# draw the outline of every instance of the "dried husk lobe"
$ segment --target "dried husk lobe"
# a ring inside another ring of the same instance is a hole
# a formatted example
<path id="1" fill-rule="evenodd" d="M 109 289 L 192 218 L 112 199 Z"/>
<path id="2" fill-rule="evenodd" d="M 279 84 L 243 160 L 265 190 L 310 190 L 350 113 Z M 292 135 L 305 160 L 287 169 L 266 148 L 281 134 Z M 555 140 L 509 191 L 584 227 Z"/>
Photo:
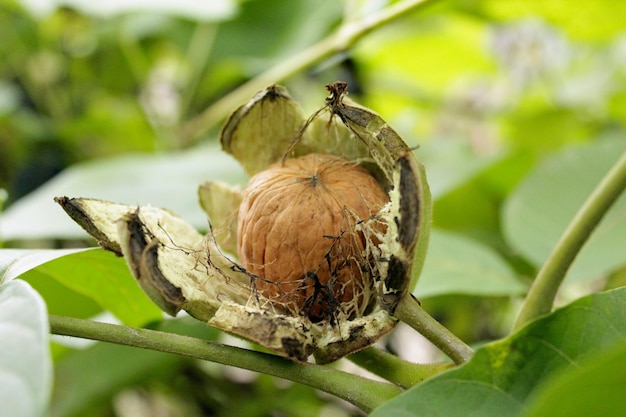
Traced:
<path id="1" fill-rule="evenodd" d="M 389 190 L 392 203 L 389 218 L 396 227 L 388 230 L 388 240 L 386 248 L 389 263 L 386 275 L 379 283 L 379 294 L 381 307 L 393 314 L 400 299 L 415 287 L 422 268 L 428 245 L 432 215 L 431 197 L 423 165 L 418 162 L 412 151 L 397 133 L 376 113 L 347 99 L 347 83 L 338 81 L 325 86 L 331 95 L 325 100 L 332 116 L 336 115 L 354 136 L 366 144 L 369 154 L 385 176 L 384 181 L 392 185 Z"/>

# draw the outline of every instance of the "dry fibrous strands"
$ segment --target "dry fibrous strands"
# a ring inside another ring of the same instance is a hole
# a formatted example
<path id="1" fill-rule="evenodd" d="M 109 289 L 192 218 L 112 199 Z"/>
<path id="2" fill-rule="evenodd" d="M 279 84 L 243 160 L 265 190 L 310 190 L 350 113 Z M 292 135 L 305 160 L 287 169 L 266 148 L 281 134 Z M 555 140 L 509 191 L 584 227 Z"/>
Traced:
<path id="1" fill-rule="evenodd" d="M 337 115 L 353 134 L 357 138 L 366 143 L 369 153 L 392 186 L 389 192 L 392 203 L 388 216 L 394 225 L 389 232 L 390 237 L 387 241 L 386 251 L 389 255 L 387 276 L 381 282 L 381 305 L 391 313 L 408 288 L 413 288 L 420 271 L 415 271 L 411 276 L 411 269 L 416 250 L 420 259 L 424 257 L 428 242 L 431 217 L 430 194 L 423 166 L 417 160 L 408 146 L 401 138 L 382 118 L 372 111 L 352 102 L 346 103 L 347 82 L 336 82 L 326 86 L 331 95 L 327 98 L 327 104 L 333 115 Z"/>

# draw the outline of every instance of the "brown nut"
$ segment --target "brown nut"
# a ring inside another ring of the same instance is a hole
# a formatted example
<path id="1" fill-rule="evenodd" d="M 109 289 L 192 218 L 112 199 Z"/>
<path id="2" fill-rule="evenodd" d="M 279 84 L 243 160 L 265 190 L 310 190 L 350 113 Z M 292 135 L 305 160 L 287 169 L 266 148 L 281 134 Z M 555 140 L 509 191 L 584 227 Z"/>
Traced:
<path id="1" fill-rule="evenodd" d="M 244 191 L 238 218 L 238 252 L 242 265 L 253 277 L 253 287 L 276 307 L 288 313 L 307 316 L 314 322 L 329 319 L 342 312 L 349 318 L 363 313 L 374 297 L 370 271 L 373 260 L 364 255 L 367 242 L 377 241 L 375 234 L 384 230 L 384 223 L 376 223 L 374 228 L 360 228 L 388 202 L 388 196 L 376 179 L 361 167 L 340 157 L 324 154 L 310 154 L 273 165 L 252 177 Z"/>

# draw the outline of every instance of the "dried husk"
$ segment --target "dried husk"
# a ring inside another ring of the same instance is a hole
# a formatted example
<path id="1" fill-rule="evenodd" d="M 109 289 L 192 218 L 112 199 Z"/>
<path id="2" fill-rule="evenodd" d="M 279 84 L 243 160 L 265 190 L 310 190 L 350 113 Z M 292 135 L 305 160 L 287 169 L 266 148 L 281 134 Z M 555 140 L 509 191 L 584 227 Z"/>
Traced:
<path id="1" fill-rule="evenodd" d="M 338 310 L 322 317 L 310 317 L 295 308 L 280 308 L 272 303 L 271 296 L 254 289 L 264 277 L 250 272 L 234 258 L 239 206 L 243 198 L 240 191 L 215 182 L 203 183 L 199 192 L 201 203 L 209 215 L 211 231 L 203 237 L 183 220 L 167 210 L 122 205 L 98 200 L 61 198 L 57 200 L 71 217 L 97 239 L 104 248 L 124 256 L 139 284 L 158 306 L 172 315 L 182 309 L 213 326 L 248 339 L 292 360 L 305 362 L 312 353 L 319 363 L 328 363 L 370 345 L 392 329 L 396 323 L 393 313 L 398 301 L 412 289 L 419 274 L 427 246 L 430 217 L 430 197 L 423 168 L 406 144 L 376 113 L 345 99 L 345 82 L 327 86 L 331 93 L 325 108 L 306 121 L 299 106 L 282 87 L 274 85 L 260 92 L 247 103 L 235 111 L 223 128 L 221 140 L 224 149 L 238 159 L 249 174 L 253 175 L 284 159 L 316 153 L 334 154 L 368 170 L 385 193 L 388 202 L 367 220 L 348 225 L 349 233 L 363 237 L 362 258 L 368 260 L 372 296 L 355 310 Z M 364 220 L 361 212 L 353 217 Z"/>
<path id="2" fill-rule="evenodd" d="M 230 269 L 232 262 L 222 254 L 215 242 L 203 236 L 188 223 L 170 211 L 148 206 L 137 207 L 94 199 L 60 197 L 55 199 L 73 219 L 95 238 L 102 247 L 124 257 L 130 270 L 143 290 L 160 308 L 172 316 L 183 310 L 202 321 L 211 319 L 224 300 L 230 300 L 240 303 L 247 302 L 247 282 L 236 281 L 240 275 L 225 276 L 221 273 Z"/>

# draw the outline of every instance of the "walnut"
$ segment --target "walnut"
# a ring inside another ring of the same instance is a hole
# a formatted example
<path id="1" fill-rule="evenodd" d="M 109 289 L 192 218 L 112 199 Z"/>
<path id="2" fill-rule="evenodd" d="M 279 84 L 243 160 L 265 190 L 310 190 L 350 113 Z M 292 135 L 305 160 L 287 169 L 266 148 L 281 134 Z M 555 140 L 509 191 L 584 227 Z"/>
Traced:
<path id="1" fill-rule="evenodd" d="M 349 317 L 361 316 L 374 295 L 370 271 L 373 260 L 363 254 L 368 241 L 376 237 L 367 235 L 371 230 L 358 230 L 358 225 L 375 216 L 388 201 L 388 195 L 372 175 L 356 164 L 340 157 L 324 154 L 310 154 L 303 157 L 288 159 L 283 163 L 277 163 L 252 177 L 244 191 L 238 219 L 238 254 L 243 267 L 254 276 L 254 285 L 257 291 L 275 305 L 293 314 L 307 315 L 313 322 L 329 319 L 339 310 Z M 384 224 L 380 221 L 378 229 L 384 233 Z"/>

